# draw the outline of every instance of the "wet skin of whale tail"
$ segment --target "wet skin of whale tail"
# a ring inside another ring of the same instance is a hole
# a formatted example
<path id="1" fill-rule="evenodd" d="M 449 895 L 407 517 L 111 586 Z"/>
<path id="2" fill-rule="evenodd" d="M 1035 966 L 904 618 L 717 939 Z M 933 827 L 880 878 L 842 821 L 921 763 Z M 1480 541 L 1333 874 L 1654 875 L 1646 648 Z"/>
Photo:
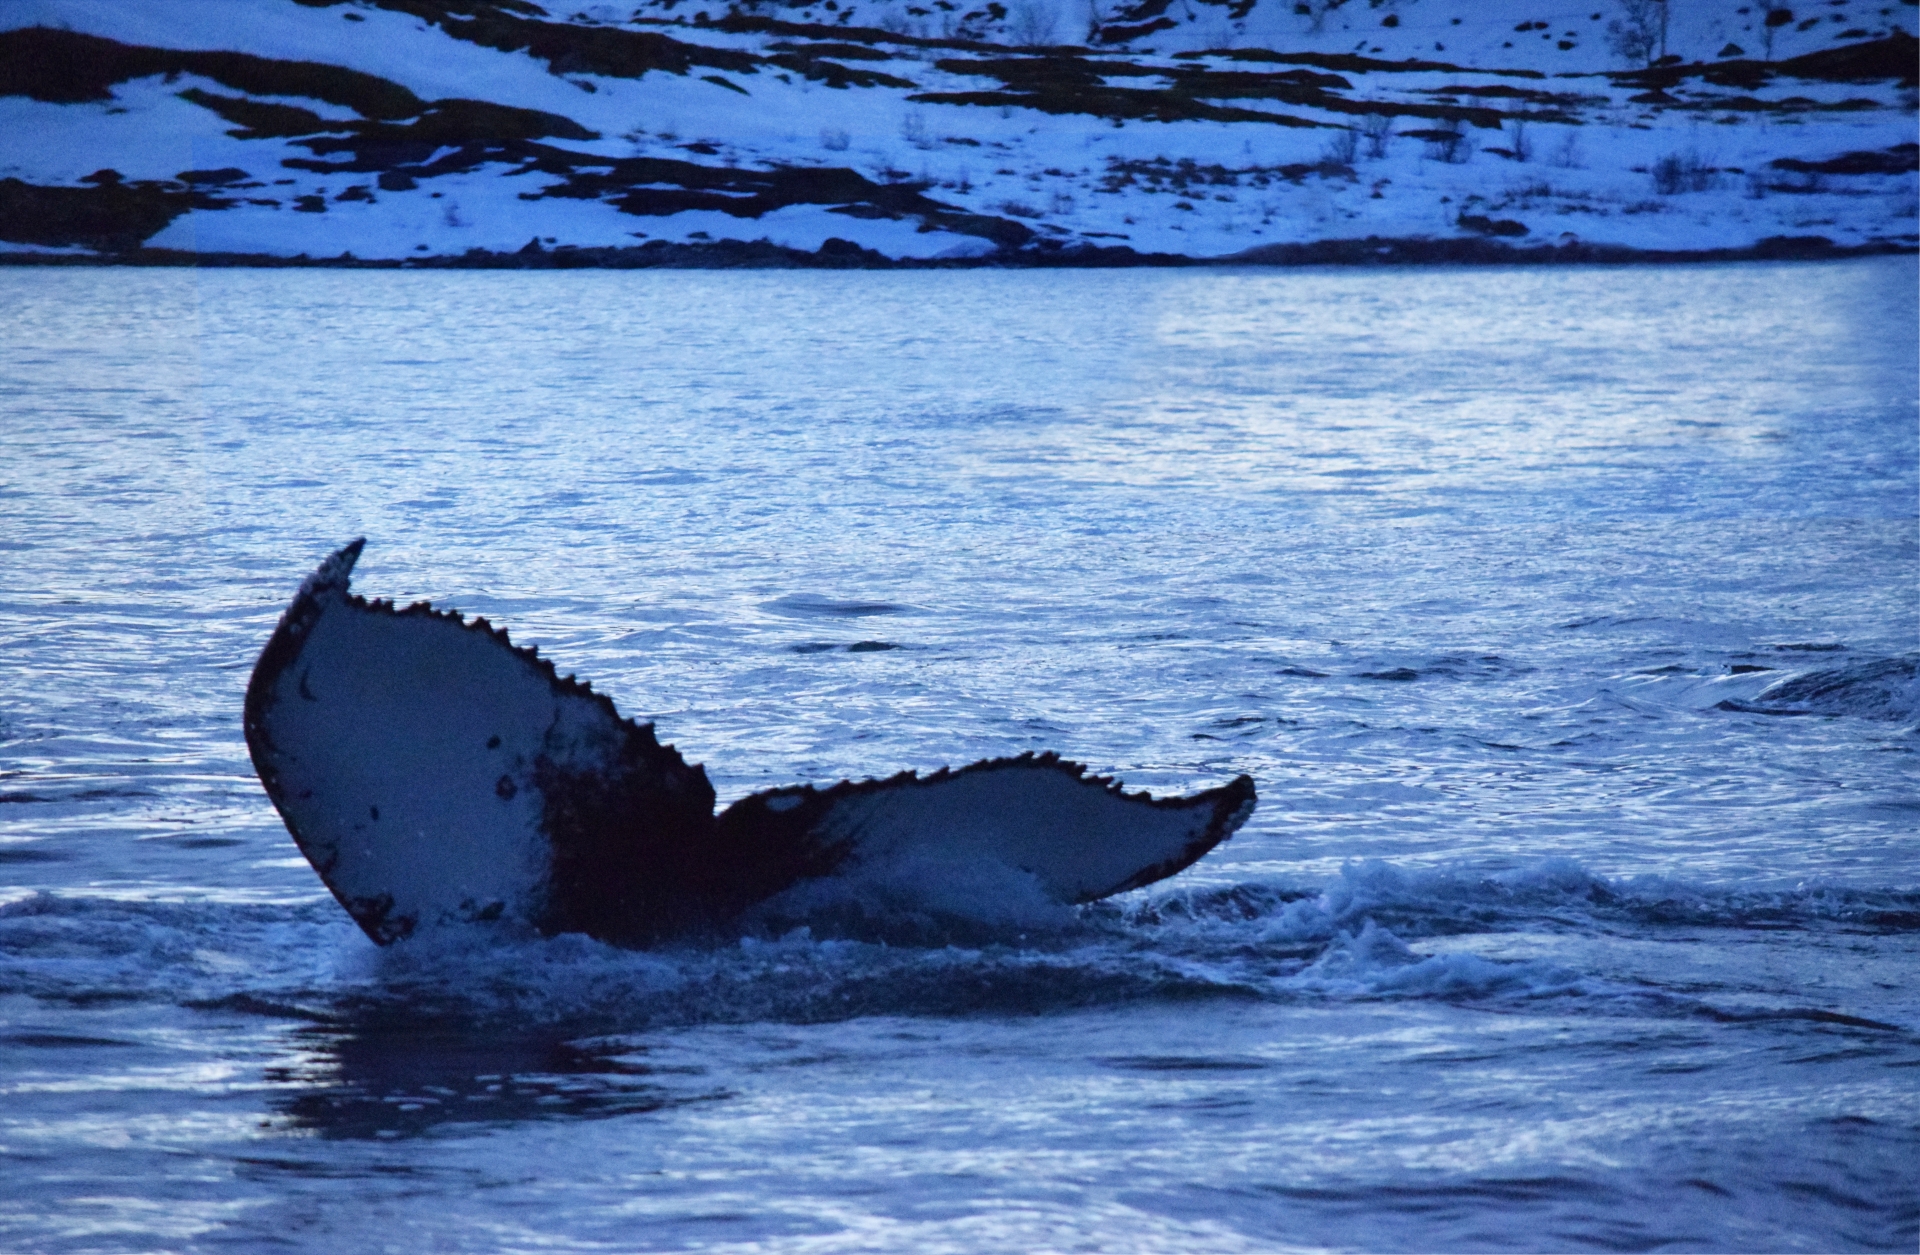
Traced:
<path id="1" fill-rule="evenodd" d="M 487 623 L 418 604 L 402 609 L 350 593 L 348 579 L 365 543 L 359 539 L 332 555 L 303 583 L 256 663 L 245 698 L 245 732 L 254 767 L 296 842 L 334 895 L 375 942 L 387 944 L 428 925 L 465 920 L 515 919 L 544 933 L 580 932 L 616 944 L 641 945 L 714 931 L 792 885 L 893 857 L 995 862 L 1030 874 L 1055 901 L 1079 904 L 1152 883 L 1190 865 L 1245 823 L 1257 800 L 1249 776 L 1186 798 L 1151 799 L 1049 754 L 989 760 L 929 775 L 777 788 L 744 797 L 717 815 L 707 774 L 656 739 L 653 727 L 620 717 L 612 702 Z"/>

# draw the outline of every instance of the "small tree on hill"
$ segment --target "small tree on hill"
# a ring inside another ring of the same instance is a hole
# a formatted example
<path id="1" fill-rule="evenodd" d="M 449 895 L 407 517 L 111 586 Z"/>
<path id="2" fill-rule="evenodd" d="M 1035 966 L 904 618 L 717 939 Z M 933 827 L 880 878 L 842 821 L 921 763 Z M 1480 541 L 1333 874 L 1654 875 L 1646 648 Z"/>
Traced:
<path id="1" fill-rule="evenodd" d="M 1616 54 L 1629 61 L 1648 65 L 1667 55 L 1667 34 L 1669 15 L 1667 0 L 1618 0 L 1623 16 L 1608 23 L 1608 44 Z"/>
<path id="2" fill-rule="evenodd" d="M 1333 10 L 1343 6 L 1348 0 L 1298 0 L 1292 5 L 1294 14 L 1308 18 L 1308 31 L 1317 33 L 1323 30 L 1328 14 Z"/>
<path id="3" fill-rule="evenodd" d="M 1764 57 L 1771 61 L 1775 37 L 1780 30 L 1794 21 L 1794 11 L 1779 0 L 1760 0 L 1758 6 L 1761 16 L 1761 35 Z"/>
<path id="4" fill-rule="evenodd" d="M 1383 114 L 1369 114 L 1363 120 L 1361 128 L 1366 140 L 1367 157 L 1374 159 L 1384 158 L 1387 153 L 1388 143 L 1393 133 L 1393 117 Z"/>
<path id="5" fill-rule="evenodd" d="M 1009 27 L 1020 46 L 1033 47 L 1051 44 L 1056 35 L 1057 15 L 1048 0 L 1025 0 L 1013 6 Z"/>

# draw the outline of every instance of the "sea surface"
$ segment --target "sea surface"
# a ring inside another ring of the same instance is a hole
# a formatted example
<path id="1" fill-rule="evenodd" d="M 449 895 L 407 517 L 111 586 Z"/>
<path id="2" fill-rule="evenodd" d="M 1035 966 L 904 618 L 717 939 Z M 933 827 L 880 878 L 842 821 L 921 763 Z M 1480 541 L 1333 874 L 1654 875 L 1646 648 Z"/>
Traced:
<path id="1" fill-rule="evenodd" d="M 1915 260 L 1812 265 L 1504 270 L 853 273 L 0 270 L 0 1251 L 1909 1251 L 1920 1241 L 1920 439 Z M 332 548 L 366 535 L 357 590 L 488 616 L 706 764 L 721 797 L 1046 749 L 1163 794 L 1254 776 L 1261 805 L 1238 836 L 1174 880 L 1077 910 L 1013 894 L 992 872 L 943 874 L 711 945 L 640 952 L 468 926 L 376 949 L 322 889 L 257 784 L 240 734 L 241 697 L 253 660 L 298 583 Z"/>

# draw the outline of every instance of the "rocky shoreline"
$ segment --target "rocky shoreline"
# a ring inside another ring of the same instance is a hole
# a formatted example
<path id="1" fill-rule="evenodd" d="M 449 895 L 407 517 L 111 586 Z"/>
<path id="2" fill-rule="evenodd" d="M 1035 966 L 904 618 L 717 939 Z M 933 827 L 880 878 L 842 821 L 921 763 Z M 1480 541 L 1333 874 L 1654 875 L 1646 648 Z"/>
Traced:
<path id="1" fill-rule="evenodd" d="M 766 242 L 659 243 L 625 248 L 564 248 L 499 252 L 479 250 L 456 256 L 400 259 L 228 253 L 199 254 L 167 249 L 137 249 L 119 253 L 0 252 L 0 266 L 416 270 L 744 269 L 889 270 L 1207 268 L 1626 265 L 1833 261 L 1858 257 L 1920 254 L 1914 245 L 1887 241 L 1844 247 L 1823 236 L 1768 238 L 1750 246 L 1692 250 L 1657 250 L 1579 243 L 1515 246 L 1484 239 L 1355 239 L 1269 245 L 1237 255 L 1201 259 L 1174 254 L 1141 254 L 1124 247 L 1021 251 L 967 258 L 894 259 L 844 240 L 832 239 L 811 253 Z"/>

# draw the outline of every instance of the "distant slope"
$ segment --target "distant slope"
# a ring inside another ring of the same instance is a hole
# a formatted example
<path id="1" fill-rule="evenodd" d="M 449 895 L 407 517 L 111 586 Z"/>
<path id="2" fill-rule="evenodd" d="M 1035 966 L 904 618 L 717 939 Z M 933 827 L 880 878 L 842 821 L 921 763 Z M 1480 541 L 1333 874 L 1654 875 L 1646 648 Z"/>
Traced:
<path id="1" fill-rule="evenodd" d="M 1619 0 L 1553 5 L 1520 0 L 1143 0 L 1130 6 L 900 0 L 709 6 L 686 0 L 550 11 L 523 0 L 261 0 L 241 7 L 184 0 L 12 0 L 0 13 L 0 250 L 156 259 L 172 255 L 532 264 L 884 264 L 890 261 L 1101 262 L 1239 257 L 1248 260 L 1481 259 L 1550 248 L 1569 256 L 1916 247 L 1915 6 L 1830 0 L 1802 16 L 1778 4 L 1688 3 L 1662 32 Z"/>

